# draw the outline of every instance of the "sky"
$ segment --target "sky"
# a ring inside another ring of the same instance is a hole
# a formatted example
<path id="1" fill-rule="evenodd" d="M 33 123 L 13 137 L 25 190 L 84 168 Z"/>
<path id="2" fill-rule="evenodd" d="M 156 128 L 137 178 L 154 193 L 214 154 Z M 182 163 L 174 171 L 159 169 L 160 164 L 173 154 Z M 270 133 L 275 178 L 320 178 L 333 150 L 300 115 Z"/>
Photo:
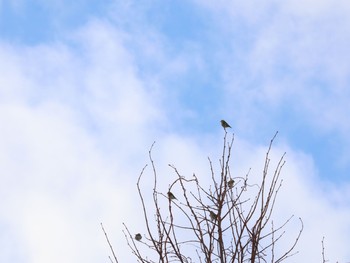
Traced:
<path id="1" fill-rule="evenodd" d="M 243 176 L 250 168 L 253 179 L 261 176 L 265 155 L 271 138 L 278 131 L 271 153 L 271 170 L 285 151 L 286 163 L 282 171 L 283 184 L 275 210 L 277 221 L 294 215 L 295 219 L 287 228 L 288 236 L 281 244 L 286 245 L 297 235 L 299 228 L 297 217 L 303 218 L 304 230 L 296 249 L 299 253 L 284 262 L 322 262 L 322 240 L 324 236 L 326 258 L 331 262 L 350 262 L 350 173 L 350 102 L 350 2 L 345 0 L 258 0 L 246 1 L 240 0 L 130 1 L 100 0 L 71 1 L 63 0 L 0 0 L 0 262 L 64 262 L 108 262 L 109 249 L 100 226 L 101 221 L 107 230 L 120 262 L 136 260 L 126 246 L 122 223 L 126 222 L 133 233 L 146 231 L 141 219 L 141 208 L 136 187 L 137 178 L 145 164 L 149 163 L 148 152 L 154 140 L 153 154 L 161 187 L 165 192 L 176 176 L 167 164 L 174 164 L 186 177 L 196 173 L 204 183 L 210 183 L 208 156 L 217 165 L 220 159 L 224 132 L 219 122 L 223 118 L 232 126 L 229 135 L 234 134 L 232 168 L 237 176 Z M 147 194 L 151 186 L 147 176 L 153 177 L 148 166 L 142 186 Z"/>

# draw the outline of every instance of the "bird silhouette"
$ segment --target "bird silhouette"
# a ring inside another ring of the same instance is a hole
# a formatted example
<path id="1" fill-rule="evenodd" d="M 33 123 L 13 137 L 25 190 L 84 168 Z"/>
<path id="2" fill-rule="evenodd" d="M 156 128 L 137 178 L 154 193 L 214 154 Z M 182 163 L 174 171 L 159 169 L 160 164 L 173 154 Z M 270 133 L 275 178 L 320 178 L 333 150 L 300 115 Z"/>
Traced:
<path id="1" fill-rule="evenodd" d="M 135 240 L 140 241 L 142 238 L 141 234 L 139 233 L 138 232 L 135 236 Z"/>
<path id="2" fill-rule="evenodd" d="M 225 130 L 227 128 L 231 128 L 231 127 L 225 120 L 222 120 L 220 121 L 222 126 Z"/>
<path id="3" fill-rule="evenodd" d="M 234 184 L 234 180 L 231 178 L 227 183 L 227 186 L 230 188 L 228 189 L 232 189 Z"/>
<path id="4" fill-rule="evenodd" d="M 173 199 L 177 200 L 177 198 L 169 191 L 167 194 L 169 199 L 171 200 L 175 200 Z"/>
<path id="5" fill-rule="evenodd" d="M 213 219 L 213 221 L 217 220 L 217 215 L 212 211 L 210 211 L 210 217 L 212 221 Z"/>

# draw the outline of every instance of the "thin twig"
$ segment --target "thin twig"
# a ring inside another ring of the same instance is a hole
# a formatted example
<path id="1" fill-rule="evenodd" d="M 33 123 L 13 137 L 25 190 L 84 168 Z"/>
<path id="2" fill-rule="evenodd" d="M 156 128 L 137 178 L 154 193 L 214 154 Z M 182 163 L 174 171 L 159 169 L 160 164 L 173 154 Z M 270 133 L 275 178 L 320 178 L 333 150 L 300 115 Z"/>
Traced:
<path id="1" fill-rule="evenodd" d="M 102 223 L 100 223 L 101 225 L 101 227 L 103 231 L 109 246 L 114 258 L 115 262 L 118 263 L 118 261 L 113 248 L 110 242 L 107 234 L 104 228 Z M 111 258 L 112 257 L 109 257 L 111 261 L 112 262 L 113 262 Z"/>

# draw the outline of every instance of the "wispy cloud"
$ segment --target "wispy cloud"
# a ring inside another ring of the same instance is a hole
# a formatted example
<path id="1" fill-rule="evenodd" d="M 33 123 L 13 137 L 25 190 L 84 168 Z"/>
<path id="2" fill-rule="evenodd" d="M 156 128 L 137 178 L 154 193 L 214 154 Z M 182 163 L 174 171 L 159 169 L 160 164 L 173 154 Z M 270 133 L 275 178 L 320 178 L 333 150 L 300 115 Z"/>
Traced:
<path id="1" fill-rule="evenodd" d="M 349 28 L 350 20 L 346 14 L 349 7 L 348 2 L 338 1 L 336 5 L 331 1 L 308 1 L 302 4 L 295 1 L 286 1 L 282 3 L 273 1 L 254 2 L 244 3 L 240 1 L 223 1 L 213 4 L 209 1 L 197 3 L 209 9 L 221 32 L 216 36 L 227 43 L 226 56 L 217 57 L 222 66 L 222 73 L 227 94 L 226 99 L 226 112 L 233 118 L 237 125 L 237 129 L 251 138 L 264 137 L 278 129 L 294 135 L 294 141 L 303 140 L 306 135 L 312 140 L 317 138 L 317 145 L 323 144 L 338 160 L 342 160 L 338 164 L 344 174 L 349 154 L 345 148 L 332 145 L 323 137 L 331 136 L 349 146 L 349 125 L 344 112 L 349 111 L 348 100 L 350 96 L 348 89 L 349 55 Z M 333 158 L 333 163 L 339 162 Z"/>
<path id="2" fill-rule="evenodd" d="M 100 248 L 104 245 L 98 222 L 103 221 L 110 226 L 119 227 L 132 206 L 124 200 L 129 197 L 130 182 L 134 186 L 138 169 L 144 163 L 139 163 L 140 157 L 153 138 L 147 137 L 156 121 L 162 115 L 150 95 L 144 88 L 143 83 L 133 65 L 132 57 L 123 44 L 123 39 L 110 25 L 95 21 L 76 33 L 70 43 L 52 43 L 33 47 L 1 45 L 2 68 L 1 87 L 2 98 L 0 111 L 1 131 L 2 209 L 1 216 L 2 228 L 6 226 L 8 234 L 17 231 L 11 242 L 15 248 L 2 255 L 3 261 L 30 262 L 59 262 L 96 261 L 93 255 L 99 254 L 98 259 L 108 253 Z M 96 252 L 88 253 L 93 246 Z"/>

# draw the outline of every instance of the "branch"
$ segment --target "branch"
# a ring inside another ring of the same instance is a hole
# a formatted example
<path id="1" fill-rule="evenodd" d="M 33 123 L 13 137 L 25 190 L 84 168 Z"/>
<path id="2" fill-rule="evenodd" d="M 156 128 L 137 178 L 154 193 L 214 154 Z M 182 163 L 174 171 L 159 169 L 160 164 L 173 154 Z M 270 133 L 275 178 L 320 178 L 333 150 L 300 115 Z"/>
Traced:
<path id="1" fill-rule="evenodd" d="M 109 246 L 114 258 L 115 262 L 118 263 L 118 261 L 113 248 L 110 242 L 107 234 L 104 228 L 102 223 L 100 223 L 101 225 L 101 227 L 103 231 Z M 111 258 L 109 256 L 109 258 L 111 261 L 112 262 L 113 262 Z"/>

